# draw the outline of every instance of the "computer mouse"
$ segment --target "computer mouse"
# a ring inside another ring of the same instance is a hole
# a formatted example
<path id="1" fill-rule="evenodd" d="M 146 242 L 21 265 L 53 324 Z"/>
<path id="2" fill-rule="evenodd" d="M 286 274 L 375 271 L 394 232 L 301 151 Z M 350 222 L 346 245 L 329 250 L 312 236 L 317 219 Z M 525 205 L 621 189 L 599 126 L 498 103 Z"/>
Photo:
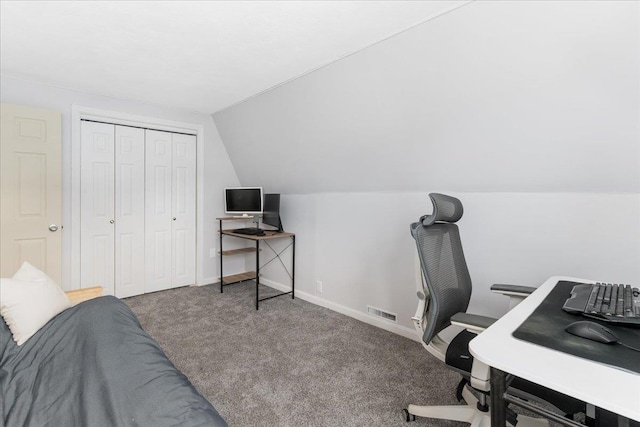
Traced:
<path id="1" fill-rule="evenodd" d="M 566 331 L 574 335 L 601 343 L 612 344 L 618 342 L 618 337 L 606 327 L 598 323 L 590 321 L 579 321 L 572 323 L 565 328 Z"/>

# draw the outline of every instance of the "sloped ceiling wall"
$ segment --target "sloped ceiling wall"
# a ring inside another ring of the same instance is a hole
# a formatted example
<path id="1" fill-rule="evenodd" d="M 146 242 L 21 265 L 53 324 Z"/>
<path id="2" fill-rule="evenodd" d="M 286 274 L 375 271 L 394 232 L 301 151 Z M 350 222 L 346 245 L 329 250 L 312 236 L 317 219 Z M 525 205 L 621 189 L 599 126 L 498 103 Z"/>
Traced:
<path id="1" fill-rule="evenodd" d="M 413 191 L 429 187 L 445 191 L 590 192 L 640 192 L 639 67 L 638 2 L 479 2 L 474 2 L 243 103 L 213 115 L 242 185 L 262 185 L 266 190 L 292 194 L 346 191 Z"/>
<path id="2" fill-rule="evenodd" d="M 19 2 L 0 1 L 0 71 L 3 76 L 114 97 L 209 114 L 227 107 L 403 30 L 459 6 L 469 0 L 423 1 L 280 1 L 261 0 L 257 1 L 121 1 L 81 2 L 77 1 Z"/>

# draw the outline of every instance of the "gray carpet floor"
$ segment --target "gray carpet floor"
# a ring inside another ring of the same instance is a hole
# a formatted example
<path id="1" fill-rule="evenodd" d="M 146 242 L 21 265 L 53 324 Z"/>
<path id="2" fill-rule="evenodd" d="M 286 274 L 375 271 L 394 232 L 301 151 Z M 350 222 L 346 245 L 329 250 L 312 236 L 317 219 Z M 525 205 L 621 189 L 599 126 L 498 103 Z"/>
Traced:
<path id="1" fill-rule="evenodd" d="M 186 287 L 124 299 L 137 315 L 146 331 L 159 343 L 173 363 L 189 378 L 199 392 L 211 402 L 232 427 L 239 426 L 460 426 L 460 423 L 422 419 L 409 424 L 402 420 L 401 410 L 411 403 L 439 405 L 456 403 L 455 390 L 459 376 L 447 369 L 418 343 L 308 302 L 286 296 L 262 302 L 259 311 L 255 310 L 254 283 L 249 282 L 226 287 L 222 295 L 218 286 Z M 264 295 L 274 291 L 265 287 Z"/>

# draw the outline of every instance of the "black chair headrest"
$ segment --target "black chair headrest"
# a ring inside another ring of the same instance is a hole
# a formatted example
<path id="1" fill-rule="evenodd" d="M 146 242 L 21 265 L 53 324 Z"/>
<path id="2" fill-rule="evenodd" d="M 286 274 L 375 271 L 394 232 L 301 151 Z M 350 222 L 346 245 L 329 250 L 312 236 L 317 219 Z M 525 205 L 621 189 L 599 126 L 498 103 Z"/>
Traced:
<path id="1" fill-rule="evenodd" d="M 459 199 L 447 195 L 436 193 L 430 193 L 429 196 L 433 204 L 433 213 L 429 215 L 425 215 L 420 218 L 420 222 L 425 226 L 430 226 L 437 222 L 442 222 L 455 223 L 463 216 L 463 206 Z"/>

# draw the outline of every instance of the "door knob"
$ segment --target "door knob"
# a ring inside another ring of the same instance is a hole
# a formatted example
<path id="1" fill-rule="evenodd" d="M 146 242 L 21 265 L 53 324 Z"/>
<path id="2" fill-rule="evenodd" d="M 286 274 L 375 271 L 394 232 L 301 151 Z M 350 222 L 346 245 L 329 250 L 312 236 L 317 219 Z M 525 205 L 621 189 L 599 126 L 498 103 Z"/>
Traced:
<path id="1" fill-rule="evenodd" d="M 58 226 L 56 224 L 52 224 L 47 228 L 52 232 L 54 232 L 58 230 Z"/>
<path id="2" fill-rule="evenodd" d="M 174 222 L 176 219 L 176 217 L 173 217 Z"/>
<path id="3" fill-rule="evenodd" d="M 113 219 L 109 221 L 111 223 L 109 224 L 114 224 L 114 220 Z"/>

